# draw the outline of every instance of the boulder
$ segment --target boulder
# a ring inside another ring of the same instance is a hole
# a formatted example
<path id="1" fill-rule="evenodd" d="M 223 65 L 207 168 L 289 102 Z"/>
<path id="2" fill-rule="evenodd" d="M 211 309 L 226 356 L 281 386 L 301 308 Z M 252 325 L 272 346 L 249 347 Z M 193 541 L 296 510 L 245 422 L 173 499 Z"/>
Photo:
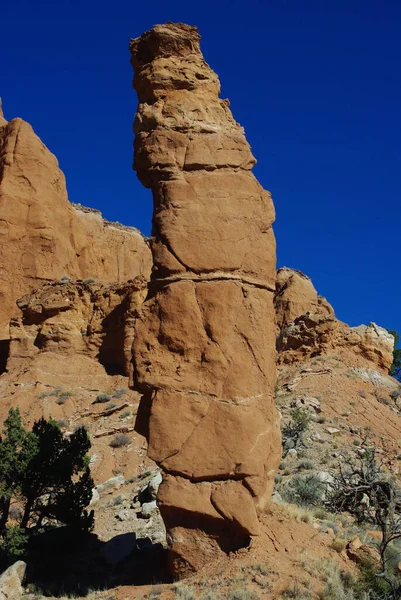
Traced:
<path id="1" fill-rule="evenodd" d="M 20 600 L 23 593 L 22 583 L 24 578 L 27 565 L 22 561 L 17 561 L 3 572 L 0 576 L 0 600 Z"/>
<path id="2" fill-rule="evenodd" d="M 109 565 L 114 566 L 126 559 L 136 548 L 136 533 L 124 533 L 114 537 L 103 545 L 99 553 L 102 559 L 104 559 Z"/>
<path id="3" fill-rule="evenodd" d="M 96 490 L 100 497 L 104 495 L 109 494 L 120 488 L 121 486 L 125 484 L 125 478 L 122 474 L 109 479 L 103 483 L 96 486 Z"/>
<path id="4" fill-rule="evenodd" d="M 155 499 L 150 502 L 146 502 L 141 505 L 141 511 L 140 516 L 147 519 L 150 518 L 157 508 L 157 504 Z"/>
<path id="5" fill-rule="evenodd" d="M 157 498 L 157 494 L 161 483 L 162 483 L 162 473 L 158 472 L 149 482 L 147 487 L 149 495 L 152 500 L 154 500 Z"/>

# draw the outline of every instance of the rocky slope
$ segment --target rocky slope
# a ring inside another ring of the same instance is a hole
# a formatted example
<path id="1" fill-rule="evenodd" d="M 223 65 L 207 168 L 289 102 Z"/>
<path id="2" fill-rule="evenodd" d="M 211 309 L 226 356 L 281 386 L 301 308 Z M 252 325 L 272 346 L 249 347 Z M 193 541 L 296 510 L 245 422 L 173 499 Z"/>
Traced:
<path id="1" fill-rule="evenodd" d="M 159 580 L 165 580 L 163 554 L 157 554 L 158 545 L 166 546 L 165 532 L 159 513 L 152 504 L 148 518 L 143 518 L 142 511 L 151 498 L 140 501 L 141 491 L 157 472 L 157 467 L 147 456 L 147 442 L 133 430 L 140 396 L 129 388 L 130 367 L 125 357 L 134 332 L 132 315 L 145 297 L 146 287 L 140 278 L 127 284 L 103 286 L 97 283 L 71 282 L 47 284 L 18 302 L 21 317 L 12 319 L 12 338 L 8 372 L 0 377 L 0 420 L 4 419 L 10 406 L 20 405 L 26 423 L 30 424 L 42 414 L 56 418 L 66 433 L 82 423 L 89 429 L 92 441 L 91 467 L 98 489 L 94 499 L 96 543 L 84 548 L 77 558 L 69 556 L 60 575 L 48 577 L 48 568 L 36 571 L 34 581 L 45 586 L 61 586 L 77 595 L 77 576 L 83 587 L 112 586 L 114 598 L 139 598 L 156 593 L 162 599 L 180 598 L 180 589 L 167 584 L 145 588 L 138 584 L 149 582 L 144 574 L 157 572 Z M 249 549 L 220 556 L 185 583 L 195 598 L 202 598 L 209 589 L 219 598 L 228 598 L 237 590 L 243 589 L 262 598 L 278 598 L 283 590 L 307 586 L 311 599 L 325 586 L 325 568 L 354 573 L 355 569 L 345 546 L 356 532 L 364 540 L 367 534 L 352 525 L 310 510 L 299 509 L 279 498 L 298 473 L 334 473 L 343 456 L 358 455 L 366 435 L 374 441 L 386 466 L 396 477 L 399 470 L 401 416 L 395 400 L 399 387 L 382 366 L 383 355 L 390 353 L 392 340 L 385 336 L 380 340 L 362 335 L 359 354 L 354 352 L 355 345 L 345 348 L 343 337 L 339 348 L 332 344 L 314 347 L 315 355 L 284 349 L 280 355 L 276 400 L 284 425 L 291 421 L 293 408 L 301 407 L 311 414 L 304 447 L 288 453 L 281 463 L 274 496 L 279 505 L 269 504 L 260 517 L 260 531 Z M 119 361 L 110 370 L 101 351 L 106 339 L 106 348 L 110 342 Z M 58 550 L 46 559 L 58 574 L 61 557 Z M 115 548 L 110 556 L 107 541 L 120 548 L 122 558 L 115 558 Z M 143 549 L 124 537 L 134 531 Z M 122 446 L 113 446 L 117 435 L 125 436 Z M 305 333 L 304 346 L 308 347 L 312 328 Z M 112 569 L 105 560 L 119 560 Z M 316 577 L 313 564 L 319 565 L 320 577 Z M 109 592 L 97 592 L 98 597 L 110 597 Z M 292 360 L 282 360 L 287 351 Z"/>
<path id="2" fill-rule="evenodd" d="M 18 118 L 8 122 L 1 116 L 0 124 L 0 372 L 5 363 L 9 337 L 7 328 L 10 317 L 18 312 L 14 303 L 20 296 L 36 288 L 42 282 L 48 282 L 66 276 L 73 278 L 95 278 L 105 282 L 123 282 L 138 276 L 150 277 L 151 254 L 144 238 L 138 230 L 103 221 L 100 211 L 85 209 L 68 201 L 65 179 L 56 159 L 36 135 L 29 124 Z"/>
<path id="3" fill-rule="evenodd" d="M 139 104 L 135 122 L 135 168 L 142 183 L 152 189 L 154 204 L 153 228 L 151 244 L 155 269 L 148 298 L 141 309 L 135 330 L 134 356 L 136 389 L 143 393 L 136 428 L 148 438 L 148 455 L 162 467 L 164 475 L 157 500 L 168 531 L 171 569 L 176 577 L 202 567 L 213 556 L 245 547 L 260 530 L 258 517 L 270 497 L 281 451 L 279 428 L 273 397 L 275 371 L 273 294 L 275 283 L 275 243 L 272 227 L 274 210 L 270 194 L 259 185 L 251 170 L 255 162 L 242 129 L 234 120 L 226 101 L 219 99 L 220 83 L 201 55 L 197 28 L 173 23 L 157 26 L 130 43 Z"/>

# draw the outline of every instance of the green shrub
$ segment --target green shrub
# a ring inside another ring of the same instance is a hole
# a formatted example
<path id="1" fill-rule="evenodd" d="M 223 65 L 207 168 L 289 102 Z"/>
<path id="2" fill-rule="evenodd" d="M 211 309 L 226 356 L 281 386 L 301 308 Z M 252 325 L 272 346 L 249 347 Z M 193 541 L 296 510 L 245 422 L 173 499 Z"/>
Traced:
<path id="1" fill-rule="evenodd" d="M 39 532 L 45 519 L 47 526 L 64 524 L 87 530 L 93 528 L 93 511 L 89 515 L 85 508 L 90 503 L 94 484 L 89 471 L 89 459 L 87 452 L 91 445 L 85 428 L 80 428 L 68 438 L 64 437 L 56 422 L 51 419 L 47 421 L 43 418 L 35 422 L 30 433 L 24 429 L 18 408 L 11 408 L 4 424 L 3 435 L 0 439 L 0 536 L 3 552 L 9 560 L 23 552 L 25 541 L 31 532 Z M 12 502 L 17 501 L 22 510 L 18 514 L 11 512 Z M 17 525 L 8 526 L 9 517 L 17 521 Z"/>
<path id="2" fill-rule="evenodd" d="M 315 511 L 314 512 L 314 516 L 316 519 L 323 520 L 327 519 L 328 514 L 326 509 L 325 509 L 322 507 L 317 507 Z"/>
<path id="3" fill-rule="evenodd" d="M 2 551 L 7 557 L 10 562 L 21 559 L 25 554 L 28 541 L 28 535 L 25 529 L 21 528 L 18 524 L 12 526 L 8 526 L 3 533 L 1 543 L 1 547 Z"/>
<path id="4" fill-rule="evenodd" d="M 95 279 L 91 277 L 87 278 L 86 278 L 82 280 L 82 283 L 85 285 L 89 285 L 96 282 L 96 279 Z"/>
<path id="5" fill-rule="evenodd" d="M 325 484 L 320 481 L 316 474 L 295 475 L 286 486 L 281 489 L 281 496 L 288 502 L 294 503 L 303 506 L 314 505 L 321 501 L 323 495 L 325 490 Z"/>
<path id="6" fill-rule="evenodd" d="M 308 427 L 310 420 L 310 414 L 305 410 L 301 408 L 296 408 L 291 411 L 291 421 L 282 427 L 283 458 L 287 456 L 289 450 L 293 448 L 297 449 L 303 446 L 303 441 L 304 435 Z"/>

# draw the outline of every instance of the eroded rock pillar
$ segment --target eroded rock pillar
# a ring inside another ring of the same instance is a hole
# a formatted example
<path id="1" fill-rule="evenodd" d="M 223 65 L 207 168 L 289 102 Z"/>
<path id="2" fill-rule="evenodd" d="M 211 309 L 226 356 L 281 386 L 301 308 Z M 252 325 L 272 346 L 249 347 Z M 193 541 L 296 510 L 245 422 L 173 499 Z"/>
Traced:
<path id="1" fill-rule="evenodd" d="M 172 571 L 179 576 L 198 568 L 221 552 L 229 552 L 245 546 L 259 531 L 258 515 L 269 499 L 281 453 L 280 432 L 274 402 L 275 370 L 275 332 L 273 302 L 275 286 L 275 241 L 272 229 L 274 209 L 270 194 L 262 188 L 251 172 L 255 162 L 241 126 L 232 117 L 228 101 L 219 99 L 220 86 L 218 77 L 205 62 L 201 53 L 197 28 L 186 25 L 169 23 L 157 26 L 131 42 L 134 87 L 140 100 L 135 120 L 135 152 L 134 167 L 142 183 L 152 189 L 154 204 L 152 242 L 154 269 L 148 298 L 137 319 L 133 360 L 137 388 L 143 393 L 136 428 L 148 438 L 148 453 L 165 471 L 157 500 L 167 528 Z"/>

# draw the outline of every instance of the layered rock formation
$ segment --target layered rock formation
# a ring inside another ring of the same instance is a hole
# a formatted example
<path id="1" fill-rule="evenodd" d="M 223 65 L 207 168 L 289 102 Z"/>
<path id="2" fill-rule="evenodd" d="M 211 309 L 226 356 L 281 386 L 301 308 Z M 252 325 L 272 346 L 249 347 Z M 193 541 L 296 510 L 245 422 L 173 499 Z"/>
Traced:
<path id="1" fill-rule="evenodd" d="M 39 283 L 59 279 L 64 275 L 74 278 L 94 277 L 106 282 L 122 282 L 141 275 L 149 278 L 151 266 L 151 254 L 143 237 L 137 230 L 104 222 L 99 211 L 85 211 L 80 207 L 71 205 L 68 200 L 65 179 L 56 159 L 36 135 L 29 124 L 18 118 L 8 122 L 0 115 L 0 360 L 7 355 L 8 338 L 7 325 L 10 317 L 18 312 L 15 302 L 18 297 L 36 288 Z"/>
<path id="2" fill-rule="evenodd" d="M 219 99 L 220 81 L 201 56 L 197 29 L 186 24 L 161 24 L 131 42 L 132 63 L 135 72 L 134 85 L 140 101 L 135 121 L 135 168 L 142 183 L 153 190 L 154 206 L 152 245 L 154 271 L 148 298 L 139 313 L 134 350 L 136 386 L 143 394 L 136 427 L 149 439 L 148 455 L 162 467 L 165 475 L 157 498 L 168 532 L 172 571 L 179 576 L 198 568 L 222 551 L 228 552 L 247 545 L 259 530 L 258 513 L 264 508 L 271 493 L 281 451 L 279 427 L 273 397 L 275 378 L 275 333 L 273 299 L 275 284 L 275 243 L 272 228 L 274 210 L 270 194 L 261 188 L 251 171 L 255 161 L 241 127 L 234 121 L 226 100 Z"/>
<path id="3" fill-rule="evenodd" d="M 358 357 L 362 359 L 362 365 L 366 361 L 371 362 L 373 366 L 387 373 L 393 361 L 394 338 L 387 330 L 372 323 L 355 327 L 350 327 L 338 320 L 332 315 L 325 315 L 307 312 L 297 318 L 282 331 L 278 339 L 277 347 L 279 354 L 279 362 L 286 363 L 308 359 L 315 356 L 326 354 L 350 355 L 350 362 L 356 365 L 358 364 Z"/>
<path id="4" fill-rule="evenodd" d="M 333 309 L 326 299 L 318 295 L 310 278 L 299 271 L 285 267 L 277 271 L 276 292 L 274 301 L 278 331 L 277 347 L 279 363 L 290 363 L 305 360 L 318 355 L 336 354 L 348 356 L 348 362 L 355 365 L 371 362 L 372 366 L 387 373 L 393 361 L 394 337 L 387 330 L 372 323 L 355 327 L 350 327 L 336 318 Z"/>
<path id="5" fill-rule="evenodd" d="M 99 361 L 109 374 L 120 374 L 132 378 L 132 346 L 134 334 L 134 315 L 137 308 L 142 304 L 147 292 L 147 282 L 143 276 L 122 284 L 101 285 L 95 282 L 67 282 L 46 284 L 31 294 L 27 294 L 16 302 L 23 316 L 12 318 L 10 325 L 10 347 L 7 367 L 11 371 L 27 362 L 40 352 L 55 353 L 66 357 L 85 355 Z"/>
<path id="6" fill-rule="evenodd" d="M 334 310 L 324 297 L 319 296 L 310 278 L 298 270 L 283 267 L 277 270 L 276 287 L 274 302 L 277 325 L 280 331 L 290 324 L 294 319 L 307 312 L 315 312 L 324 315 L 334 315 Z"/>

